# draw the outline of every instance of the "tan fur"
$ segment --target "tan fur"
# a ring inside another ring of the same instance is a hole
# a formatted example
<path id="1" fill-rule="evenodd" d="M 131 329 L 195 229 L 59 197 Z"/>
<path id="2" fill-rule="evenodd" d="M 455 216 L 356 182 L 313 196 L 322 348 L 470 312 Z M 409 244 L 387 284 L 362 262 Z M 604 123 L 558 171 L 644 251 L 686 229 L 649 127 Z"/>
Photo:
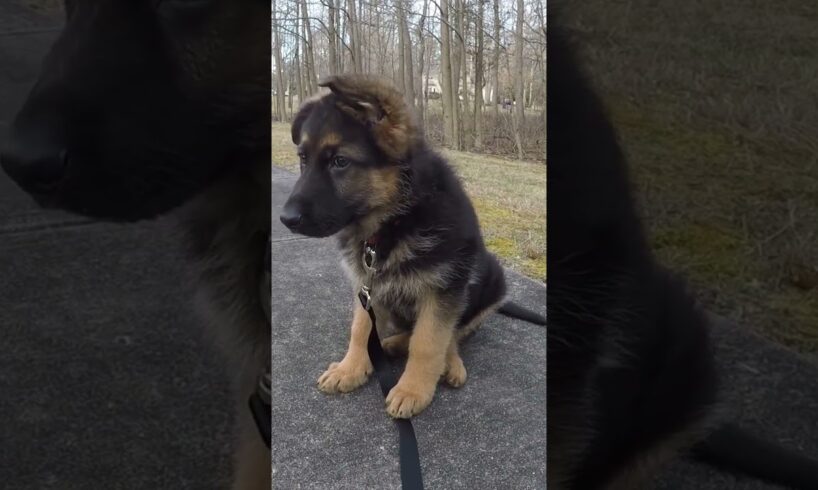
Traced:
<path id="1" fill-rule="evenodd" d="M 354 298 L 354 309 L 349 346 L 343 361 L 331 363 L 328 368 L 318 379 L 318 386 L 320 390 L 326 393 L 350 392 L 364 384 L 373 370 L 367 349 L 367 343 L 371 328 L 371 322 L 367 313 L 360 304 L 357 298 Z"/>
<path id="2" fill-rule="evenodd" d="M 333 132 L 329 132 L 321 135 L 321 138 L 318 143 L 318 149 L 324 149 L 330 147 L 335 147 L 339 145 L 342 141 L 341 135 Z"/>
<path id="3" fill-rule="evenodd" d="M 459 388 L 465 384 L 467 377 L 467 372 L 458 351 L 459 343 L 457 339 L 453 338 L 450 343 L 446 355 L 446 365 L 445 380 L 448 385 L 455 388 Z"/>
<path id="4" fill-rule="evenodd" d="M 389 355 L 393 357 L 405 356 L 408 352 L 410 335 L 410 332 L 403 332 L 387 337 L 381 342 L 383 350 Z"/>
<path id="5" fill-rule="evenodd" d="M 368 172 L 369 178 L 369 184 L 368 188 L 369 196 L 369 203 L 372 208 L 388 207 L 393 209 L 398 194 L 400 178 L 400 169 L 396 167 L 386 167 L 379 169 L 373 169 Z"/>
<path id="6" fill-rule="evenodd" d="M 406 155 L 413 139 L 417 136 L 417 129 L 403 95 L 387 81 L 371 75 L 350 74 L 330 77 L 319 82 L 319 86 L 326 87 L 341 98 L 338 108 L 363 122 L 369 124 L 378 146 L 390 157 L 398 159 Z"/>
<path id="7" fill-rule="evenodd" d="M 504 299 L 486 308 L 474 317 L 469 323 L 458 330 L 457 335 L 457 340 L 461 341 L 476 331 L 482 324 L 485 319 L 494 314 L 504 301 Z"/>
<path id="8" fill-rule="evenodd" d="M 397 418 L 409 418 L 419 413 L 427 407 L 432 400 L 439 380 L 446 370 L 446 354 L 450 344 L 453 340 L 456 317 L 446 313 L 439 305 L 436 297 L 430 295 L 420 302 L 417 320 L 409 341 L 409 353 L 405 370 L 395 387 L 390 391 L 386 398 L 387 412 L 390 416 Z"/>
<path id="9" fill-rule="evenodd" d="M 458 388 L 465 384 L 467 377 L 467 373 L 463 361 L 459 355 L 459 341 L 455 337 L 450 343 L 446 355 L 446 370 L 444 374 L 444 378 L 447 384 L 454 388 Z M 409 346 L 409 341 L 411 336 L 409 332 L 403 332 L 388 337 L 382 341 L 382 347 L 387 354 L 394 357 L 405 356 L 408 354 Z"/>

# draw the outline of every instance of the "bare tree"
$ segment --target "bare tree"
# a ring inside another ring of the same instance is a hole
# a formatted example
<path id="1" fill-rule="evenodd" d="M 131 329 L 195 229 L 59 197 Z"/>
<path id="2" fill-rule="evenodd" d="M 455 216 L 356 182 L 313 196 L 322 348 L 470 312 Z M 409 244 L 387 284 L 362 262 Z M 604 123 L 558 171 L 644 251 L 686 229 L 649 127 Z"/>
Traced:
<path id="1" fill-rule="evenodd" d="M 306 0 L 301 0 L 302 25 L 303 29 L 303 54 L 305 63 L 306 79 L 305 87 L 308 93 L 314 93 L 317 89 L 317 84 L 314 59 L 314 55 L 311 30 L 309 18 L 309 12 L 307 6 Z"/>
<path id="2" fill-rule="evenodd" d="M 363 73 L 363 66 L 361 44 L 362 38 L 360 33 L 361 27 L 358 21 L 358 14 L 355 5 L 355 0 L 347 0 L 347 13 L 352 61 L 353 71 L 356 73 Z"/>
<path id="3" fill-rule="evenodd" d="M 514 134 L 518 152 L 518 157 L 521 161 L 524 157 L 522 142 L 520 134 L 524 124 L 524 81 L 523 76 L 524 72 L 523 61 L 523 48 L 524 0 L 517 0 L 517 16 L 515 40 L 515 101 Z"/>
<path id="4" fill-rule="evenodd" d="M 336 21 L 337 12 L 335 6 L 335 0 L 330 0 L 327 4 L 328 10 L 328 22 L 327 26 L 328 34 L 328 57 L 330 74 L 335 74 L 339 73 L 338 58 L 338 49 L 337 45 L 338 39 Z"/>
<path id="5" fill-rule="evenodd" d="M 441 84 L 443 104 L 444 130 L 444 144 L 452 145 L 455 138 L 455 116 L 454 111 L 456 95 L 456 86 L 453 82 L 451 56 L 451 28 L 449 22 L 449 0 L 440 0 L 440 14 L 441 20 L 440 24 L 441 34 Z"/>
<path id="6" fill-rule="evenodd" d="M 417 26 L 416 37 L 419 45 L 418 66 L 419 64 L 418 77 L 419 83 L 416 85 L 420 87 L 420 95 L 418 98 L 418 115 L 421 121 L 425 121 L 426 99 L 426 90 L 428 86 L 428 81 L 424 85 L 424 59 L 426 52 L 426 43 L 424 35 L 424 31 L 428 10 L 429 0 L 424 0 L 423 7 L 423 11 Z"/>
<path id="7" fill-rule="evenodd" d="M 408 26 L 407 13 L 410 9 L 410 5 L 409 1 L 399 0 L 398 4 L 399 14 L 399 19 L 402 43 L 400 47 L 402 52 L 403 65 L 402 70 L 402 74 L 405 97 L 410 106 L 414 106 L 415 101 L 414 77 L 411 35 Z"/>
<path id="8" fill-rule="evenodd" d="M 501 94 L 499 70 L 500 66 L 500 53 L 501 49 L 500 36 L 499 0 L 494 0 L 493 4 L 494 22 L 494 40 L 493 63 L 493 80 L 494 88 L 492 100 L 493 110 L 493 114 L 496 121 L 499 117 L 499 103 Z"/>
<path id="9" fill-rule="evenodd" d="M 455 149 L 467 148 L 487 152 L 540 158 L 539 144 L 545 121 L 539 117 L 545 89 L 545 0 L 523 0 L 522 12 L 517 0 L 275 0 L 273 45 L 274 119 L 285 119 L 293 112 L 292 107 L 316 91 L 318 77 L 331 73 L 364 72 L 388 77 L 404 92 L 407 102 L 412 105 L 431 141 Z M 506 105 L 496 103 L 514 97 L 515 108 L 505 111 Z M 536 116 L 526 115 L 527 107 L 535 108 Z"/>
<path id="10" fill-rule="evenodd" d="M 469 71 L 469 66 L 467 52 L 467 47 L 470 31 L 470 21 L 467 0 L 461 0 L 460 5 L 461 9 L 459 18 L 460 30 L 459 44 L 462 70 L 462 109 L 459 115 L 461 121 L 460 148 L 465 148 L 466 135 L 472 130 L 469 126 L 470 121 L 469 112 L 470 108 L 469 97 L 470 90 L 468 77 Z"/>
<path id="11" fill-rule="evenodd" d="M 274 44 L 273 48 L 276 66 L 276 110 L 275 115 L 277 120 L 283 121 L 285 116 L 285 88 L 283 72 L 283 66 L 281 50 L 280 30 L 277 19 L 277 11 L 276 0 L 272 0 L 272 27 L 274 34 Z"/>
<path id="12" fill-rule="evenodd" d="M 474 104 L 474 118 L 473 122 L 474 132 L 474 148 L 478 151 L 482 149 L 482 114 L 484 102 L 483 101 L 483 76 L 484 24 L 484 0 L 477 0 L 478 6 L 477 18 L 475 22 L 475 30 L 477 41 L 474 59 L 475 63 L 474 70 L 474 89 L 475 93 Z"/>
<path id="13" fill-rule="evenodd" d="M 462 35 L 462 0 L 455 0 L 454 16 L 452 28 L 453 36 L 451 50 L 452 73 L 453 113 L 453 139 L 452 146 L 456 149 L 461 149 L 461 125 L 462 121 L 460 89 L 462 54 L 460 48 L 460 39 Z"/>

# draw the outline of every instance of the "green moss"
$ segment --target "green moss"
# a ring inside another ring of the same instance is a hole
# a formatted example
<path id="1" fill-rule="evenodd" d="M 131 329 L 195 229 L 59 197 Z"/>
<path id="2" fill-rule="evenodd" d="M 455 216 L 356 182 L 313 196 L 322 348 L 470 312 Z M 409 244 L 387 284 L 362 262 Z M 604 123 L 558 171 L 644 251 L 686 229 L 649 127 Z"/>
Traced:
<path id="1" fill-rule="evenodd" d="M 778 314 L 779 321 L 767 332 L 773 339 L 786 344 L 795 346 L 799 351 L 818 352 L 818 291 L 805 291 L 792 288 L 787 288 L 771 295 L 767 302 L 770 308 Z"/>
<path id="2" fill-rule="evenodd" d="M 677 266 L 681 265 L 690 274 L 705 281 L 723 282 L 743 278 L 752 272 L 742 250 L 747 246 L 731 230 L 708 224 L 696 223 L 685 223 L 670 227 L 666 226 L 656 229 L 652 238 L 652 244 L 658 255 L 663 258 L 671 258 Z"/>
<path id="3" fill-rule="evenodd" d="M 489 250 L 502 257 L 508 259 L 512 259 L 517 255 L 519 251 L 514 241 L 508 238 L 499 237 L 495 237 L 488 240 L 486 244 Z"/>

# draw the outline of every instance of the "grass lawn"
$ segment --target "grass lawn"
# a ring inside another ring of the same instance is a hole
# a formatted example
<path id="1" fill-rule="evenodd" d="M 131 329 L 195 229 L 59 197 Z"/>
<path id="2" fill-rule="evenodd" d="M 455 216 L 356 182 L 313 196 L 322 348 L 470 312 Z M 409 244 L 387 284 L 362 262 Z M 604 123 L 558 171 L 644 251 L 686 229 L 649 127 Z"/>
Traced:
<path id="1" fill-rule="evenodd" d="M 546 167 L 543 163 L 513 161 L 497 157 L 445 150 L 444 154 L 458 171 L 473 202 L 479 217 L 487 245 L 491 251 L 498 255 L 506 266 L 537 280 L 545 281 L 546 276 L 545 197 Z M 298 171 L 294 147 L 290 139 L 289 125 L 284 123 L 272 123 L 272 164 L 294 172 Z"/>
<path id="2" fill-rule="evenodd" d="M 578 31 L 588 68 L 607 103 L 631 165 L 632 176 L 655 250 L 662 262 L 689 279 L 703 305 L 777 342 L 803 352 L 818 353 L 818 144 L 818 113 L 815 109 L 818 91 L 818 60 L 812 55 L 818 38 L 818 4 L 796 0 L 784 0 L 774 4 L 760 0 L 726 0 L 722 2 L 661 0 L 640 6 L 640 16 L 629 10 L 631 4 L 593 0 L 583 6 L 583 16 L 567 22 Z"/>

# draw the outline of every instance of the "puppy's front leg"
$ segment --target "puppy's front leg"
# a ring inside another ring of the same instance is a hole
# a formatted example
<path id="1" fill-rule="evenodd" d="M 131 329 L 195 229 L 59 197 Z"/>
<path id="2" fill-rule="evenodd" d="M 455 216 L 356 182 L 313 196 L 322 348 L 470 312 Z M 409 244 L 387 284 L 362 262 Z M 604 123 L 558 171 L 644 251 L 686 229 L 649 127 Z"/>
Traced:
<path id="1" fill-rule="evenodd" d="M 446 352 L 453 339 L 455 320 L 445 313 L 435 297 L 430 297 L 420 305 L 417 320 L 410 338 L 408 358 L 405 370 L 397 384 L 388 394 L 386 400 L 386 409 L 390 416 L 397 418 L 409 418 L 419 413 L 429 405 L 433 397 L 440 378 L 446 370 Z"/>
<path id="2" fill-rule="evenodd" d="M 328 368 L 318 379 L 318 388 L 325 393 L 350 392 L 364 384 L 373 370 L 367 349 L 368 338 L 371 330 L 371 323 L 368 313 L 360 304 L 357 298 L 354 298 L 354 310 L 349 347 L 343 361 L 331 363 Z"/>

